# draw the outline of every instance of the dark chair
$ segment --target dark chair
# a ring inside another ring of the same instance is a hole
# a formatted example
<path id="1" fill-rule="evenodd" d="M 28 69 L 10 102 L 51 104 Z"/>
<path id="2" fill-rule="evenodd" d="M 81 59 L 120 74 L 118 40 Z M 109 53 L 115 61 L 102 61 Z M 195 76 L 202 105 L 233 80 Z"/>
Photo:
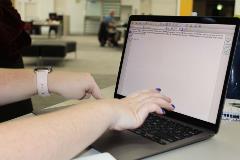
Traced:
<path id="1" fill-rule="evenodd" d="M 28 34 L 32 34 L 33 25 L 33 21 L 25 21 L 24 24 L 24 29 Z"/>
<path id="2" fill-rule="evenodd" d="M 101 46 L 105 46 L 106 42 L 108 37 L 107 24 L 103 22 L 101 22 L 99 29 L 98 35 L 98 39 L 100 43 Z"/>
<path id="3" fill-rule="evenodd" d="M 24 30 L 29 34 L 41 35 L 41 27 L 37 25 L 35 25 L 34 26 L 33 21 L 25 21 L 24 24 Z"/>
<path id="4" fill-rule="evenodd" d="M 240 38 L 238 38 L 238 41 L 236 46 L 235 53 L 233 61 L 231 68 L 230 78 L 228 83 L 227 92 L 226 98 L 232 99 L 236 99 L 240 100 Z"/>
<path id="5" fill-rule="evenodd" d="M 56 26 L 50 26 L 49 29 L 48 36 L 50 37 L 51 36 L 51 32 L 54 31 L 56 37 L 57 35 L 59 31 L 58 32 L 58 27 Z M 59 19 L 57 18 L 59 18 L 57 14 L 55 13 L 49 13 L 49 19 L 47 20 L 52 21 L 58 21 Z"/>
<path id="6" fill-rule="evenodd" d="M 109 24 L 108 24 L 103 21 L 100 24 L 98 35 L 98 39 L 100 43 L 101 46 L 103 47 L 108 42 L 109 45 L 117 47 L 118 45 L 118 41 L 120 40 L 121 34 L 119 31 L 117 31 L 115 26 L 109 26 Z"/>

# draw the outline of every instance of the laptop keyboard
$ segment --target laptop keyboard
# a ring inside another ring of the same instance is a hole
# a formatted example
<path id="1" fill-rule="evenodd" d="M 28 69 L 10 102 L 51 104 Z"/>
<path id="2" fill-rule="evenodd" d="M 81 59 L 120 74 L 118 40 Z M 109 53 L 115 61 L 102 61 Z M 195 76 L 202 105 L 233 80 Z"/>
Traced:
<path id="1" fill-rule="evenodd" d="M 131 131 L 146 138 L 156 142 L 160 144 L 165 145 L 180 140 L 191 137 L 192 136 L 201 133 L 201 131 L 179 123 L 168 119 L 163 116 L 159 116 L 155 114 L 151 114 L 146 120 L 143 125 L 139 128 Z"/>

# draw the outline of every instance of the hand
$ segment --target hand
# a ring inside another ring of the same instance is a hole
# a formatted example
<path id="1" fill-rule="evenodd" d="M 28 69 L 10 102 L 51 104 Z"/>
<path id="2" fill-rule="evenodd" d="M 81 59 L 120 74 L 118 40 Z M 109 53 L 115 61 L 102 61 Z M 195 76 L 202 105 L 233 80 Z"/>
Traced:
<path id="1" fill-rule="evenodd" d="M 49 91 L 55 93 L 59 94 L 65 97 L 65 98 L 78 99 L 84 99 L 89 98 L 92 96 L 91 95 L 97 99 L 98 99 L 102 98 L 100 90 L 92 76 L 88 73 L 80 73 L 57 71 L 53 71 L 55 72 L 50 73 L 48 77 L 48 83 Z"/>
<path id="2" fill-rule="evenodd" d="M 171 103 L 171 99 L 167 97 L 160 94 L 159 91 L 155 90 L 146 90 L 148 91 L 144 91 L 137 93 L 136 93 L 125 98 L 120 100 L 115 100 L 117 105 L 113 105 L 114 107 L 114 111 L 116 115 L 115 118 L 116 118 L 110 128 L 116 130 L 134 129 L 137 128 L 142 125 L 142 124 L 150 113 L 154 112 L 159 114 L 163 114 L 165 113 L 163 109 L 161 108 L 163 108 L 170 111 L 174 110 L 174 106 Z"/>

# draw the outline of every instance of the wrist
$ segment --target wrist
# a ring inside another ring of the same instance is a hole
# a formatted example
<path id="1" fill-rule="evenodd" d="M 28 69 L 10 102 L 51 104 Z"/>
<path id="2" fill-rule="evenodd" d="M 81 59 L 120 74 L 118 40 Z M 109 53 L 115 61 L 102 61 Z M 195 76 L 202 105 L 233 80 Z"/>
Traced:
<path id="1" fill-rule="evenodd" d="M 57 78 L 56 77 L 57 71 L 56 71 L 52 72 L 52 73 L 48 75 L 48 89 L 50 93 L 56 93 L 56 90 L 55 87 L 56 89 L 55 85 L 57 81 L 56 80 Z"/>
<path id="2" fill-rule="evenodd" d="M 52 68 L 53 67 L 36 67 L 34 70 L 34 71 L 36 75 L 36 82 L 38 83 L 36 83 L 38 95 L 41 96 L 50 96 L 49 90 L 48 87 L 48 76 L 50 72 L 51 74 Z"/>
<path id="3" fill-rule="evenodd" d="M 38 93 L 37 89 L 37 85 L 36 81 L 37 83 L 37 78 L 34 72 L 30 69 L 24 69 L 23 72 L 24 70 L 26 74 L 25 74 L 27 79 L 31 80 L 32 81 L 28 83 L 33 86 L 29 87 L 32 88 L 32 92 L 31 96 L 34 95 L 36 95 Z M 22 77 L 24 74 L 21 74 Z M 33 82 L 35 83 L 32 83 Z"/>
<path id="4" fill-rule="evenodd" d="M 122 112 L 121 114 L 121 107 L 122 107 L 120 103 L 121 103 L 121 101 L 117 99 L 111 99 L 107 100 L 107 103 L 102 106 L 105 106 L 107 108 L 109 117 L 110 117 L 110 121 L 108 129 L 112 130 L 116 130 L 117 129 L 116 127 L 118 123 L 119 119 L 120 120 Z"/>
<path id="5" fill-rule="evenodd" d="M 52 71 L 54 72 L 50 72 L 52 73 L 48 75 L 48 88 L 50 93 L 53 93 L 61 95 L 62 91 L 63 92 L 62 90 L 66 88 L 67 76 L 68 75 L 64 73 L 66 72 L 58 71 Z M 72 84 L 67 84 L 70 85 Z M 63 84 L 62 82 L 63 80 Z"/>

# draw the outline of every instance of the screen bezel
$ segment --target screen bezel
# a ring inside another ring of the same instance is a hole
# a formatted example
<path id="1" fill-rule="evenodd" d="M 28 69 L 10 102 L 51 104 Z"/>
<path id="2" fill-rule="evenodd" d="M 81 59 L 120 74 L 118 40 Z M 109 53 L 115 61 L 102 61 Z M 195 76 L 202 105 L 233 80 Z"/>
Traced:
<path id="1" fill-rule="evenodd" d="M 187 123 L 201 127 L 214 132 L 217 133 L 219 129 L 221 119 L 221 115 L 223 110 L 227 88 L 230 73 L 231 65 L 233 61 L 234 52 L 236 45 L 238 35 L 239 27 L 239 20 L 238 18 L 222 17 L 203 17 L 181 16 L 156 16 L 136 15 L 132 15 L 129 19 L 124 45 L 122 53 L 117 80 L 114 94 L 114 98 L 118 98 L 120 99 L 126 97 L 117 93 L 123 63 L 125 52 L 128 37 L 129 29 L 132 20 L 133 21 L 141 21 L 162 22 L 171 22 L 188 23 L 192 23 L 213 24 L 217 24 L 234 25 L 236 26 L 233 38 L 231 52 L 230 50 L 230 55 L 225 78 L 221 96 L 219 108 L 217 116 L 216 123 L 215 124 L 201 120 L 185 115 L 175 112 L 170 112 L 166 111 L 166 116 L 168 116 Z"/>

